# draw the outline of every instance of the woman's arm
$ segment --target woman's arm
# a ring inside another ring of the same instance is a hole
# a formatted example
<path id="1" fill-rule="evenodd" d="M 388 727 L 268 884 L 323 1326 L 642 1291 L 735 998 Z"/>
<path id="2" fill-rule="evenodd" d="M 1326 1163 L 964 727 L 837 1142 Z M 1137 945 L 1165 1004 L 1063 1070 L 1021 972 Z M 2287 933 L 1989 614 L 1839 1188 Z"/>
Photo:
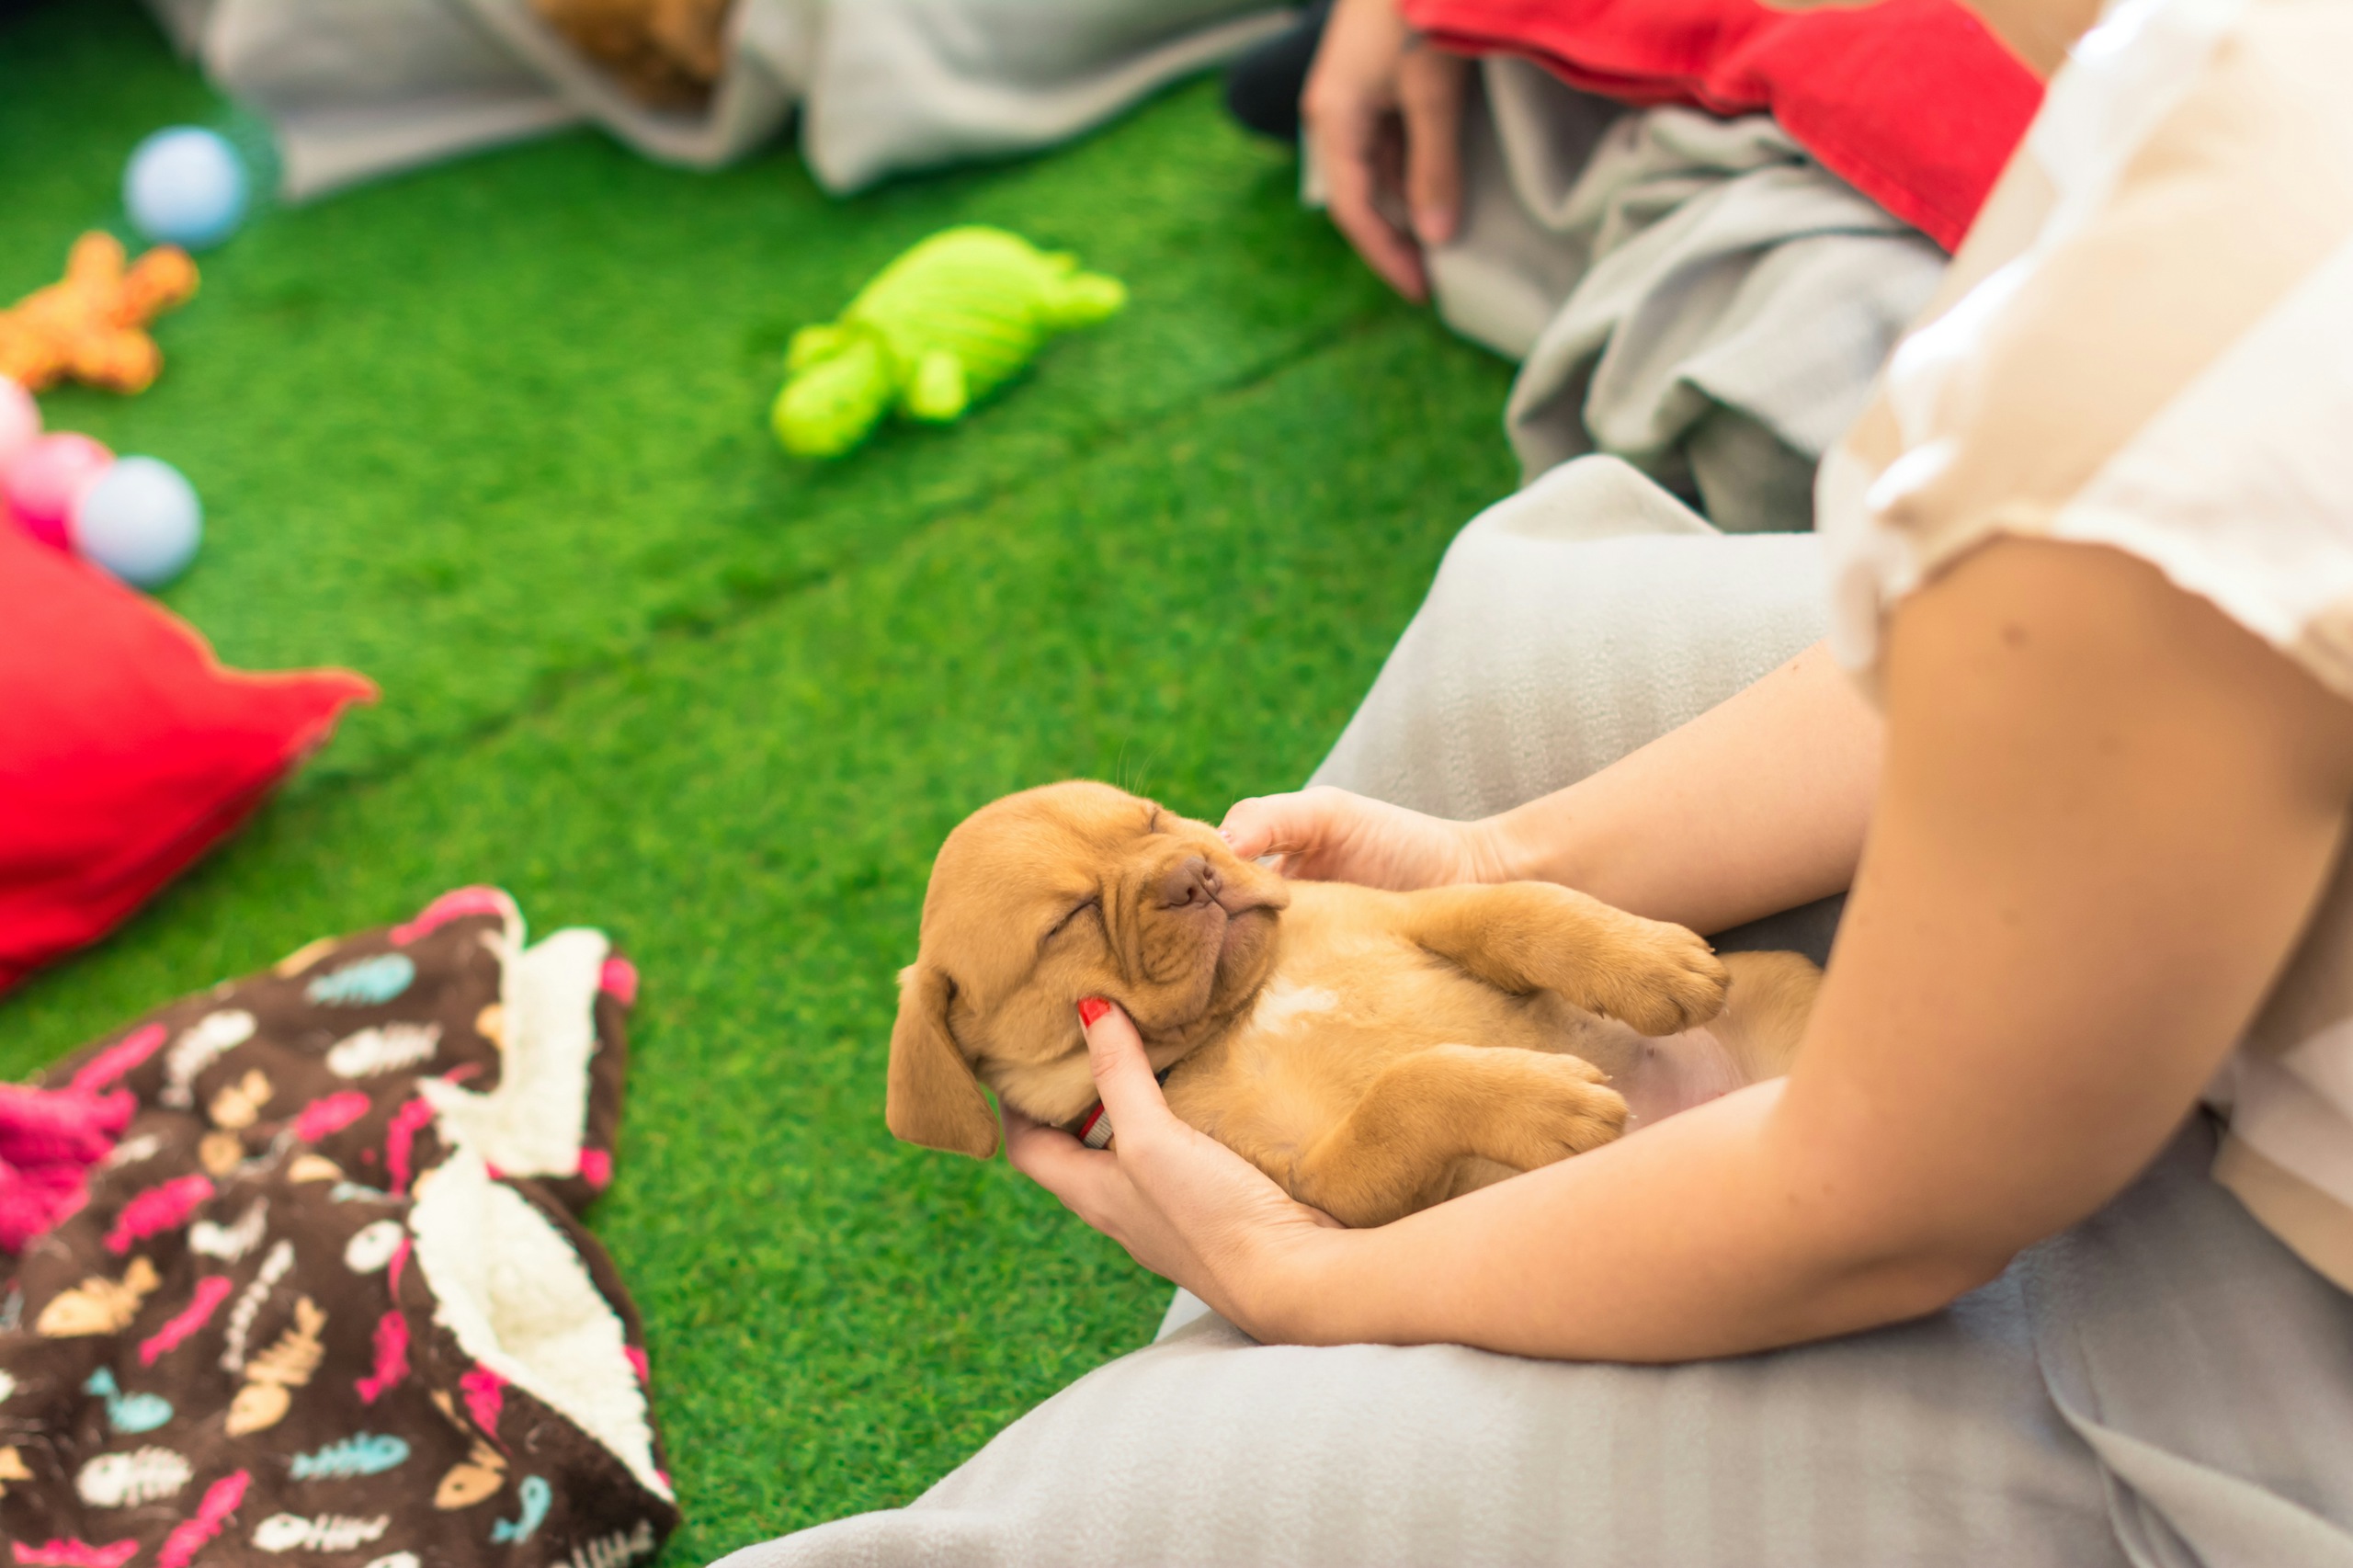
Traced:
<path id="1" fill-rule="evenodd" d="M 1222 827 L 1240 854 L 1282 853 L 1287 875 L 1403 888 L 1470 881 L 1545 880 L 1569 885 L 1623 909 L 1711 933 L 1847 889 L 1854 875 L 1880 772 L 1881 720 L 1818 644 L 1716 708 L 1580 782 L 1482 823 L 1450 823 L 1326 788 L 1236 802 Z"/>
<path id="2" fill-rule="evenodd" d="M 2008 540 L 1987 547 L 1900 608 L 1890 633 L 1886 774 L 1839 948 L 1791 1078 L 1743 1091 L 1608 1146 L 1370 1232 L 1325 1230 L 1226 1152 L 1168 1118 L 1141 1059 L 1112 1028 L 1097 1048 L 1098 1073 L 1120 1137 L 1116 1154 L 1093 1154 L 1049 1130 L 1019 1129 L 1015 1157 L 1077 1211 L 1262 1337 L 1311 1342 L 1448 1340 L 1543 1356 L 1649 1360 L 1733 1354 L 1859 1328 L 1927 1312 L 1997 1272 L 2018 1249 L 2088 1214 L 2133 1178 L 2178 1123 L 2269 987 L 2335 861 L 2353 779 L 2353 710 L 2286 660 L 2143 563 L 2099 548 Z"/>
<path id="3" fill-rule="evenodd" d="M 1492 819 L 1485 824 L 1503 878 L 1558 881 L 1633 913 L 1711 933 L 1847 890 L 1854 880 L 1881 772 L 1883 725 L 1847 676 L 1818 643 L 1718 707 L 1576 784 Z"/>

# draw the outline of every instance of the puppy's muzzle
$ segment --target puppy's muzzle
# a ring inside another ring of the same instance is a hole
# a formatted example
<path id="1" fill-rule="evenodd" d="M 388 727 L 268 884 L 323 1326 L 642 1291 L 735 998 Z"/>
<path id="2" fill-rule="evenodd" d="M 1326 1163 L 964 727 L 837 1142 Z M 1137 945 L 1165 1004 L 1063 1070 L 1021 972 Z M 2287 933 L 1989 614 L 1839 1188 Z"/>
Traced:
<path id="1" fill-rule="evenodd" d="M 1222 888 L 1222 879 L 1203 856 L 1194 855 L 1187 857 L 1170 867 L 1163 875 L 1159 890 L 1162 907 L 1168 909 L 1188 909 L 1215 903 Z"/>

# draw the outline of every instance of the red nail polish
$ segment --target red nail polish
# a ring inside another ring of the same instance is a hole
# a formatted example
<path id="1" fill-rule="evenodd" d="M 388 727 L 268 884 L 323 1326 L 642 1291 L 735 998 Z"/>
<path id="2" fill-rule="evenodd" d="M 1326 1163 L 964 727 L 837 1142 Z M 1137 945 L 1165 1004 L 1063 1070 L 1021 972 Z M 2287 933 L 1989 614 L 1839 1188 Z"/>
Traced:
<path id="1" fill-rule="evenodd" d="M 1080 1000 L 1076 1005 L 1083 1026 L 1090 1027 L 1110 1010 L 1111 1004 L 1101 997 L 1087 997 Z"/>

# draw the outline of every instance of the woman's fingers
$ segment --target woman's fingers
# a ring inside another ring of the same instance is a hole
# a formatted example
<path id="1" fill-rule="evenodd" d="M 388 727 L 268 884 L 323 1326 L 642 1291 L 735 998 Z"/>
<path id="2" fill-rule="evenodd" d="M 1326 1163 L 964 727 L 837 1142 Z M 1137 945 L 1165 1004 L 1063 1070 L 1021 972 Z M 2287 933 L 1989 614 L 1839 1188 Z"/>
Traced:
<path id="1" fill-rule="evenodd" d="M 1248 798 L 1232 804 L 1218 830 L 1235 854 L 1247 860 L 1297 847 L 1291 830 L 1298 797 L 1294 794 Z"/>
<path id="2" fill-rule="evenodd" d="M 1409 46 L 1399 67 L 1399 100 L 1406 132 L 1405 195 L 1415 234 L 1424 245 L 1439 246 L 1453 239 L 1459 222 L 1461 177 L 1460 139 L 1467 66 L 1463 59 L 1416 42 Z"/>
<path id="3" fill-rule="evenodd" d="M 1102 998 L 1086 998 L 1078 1004 L 1097 1094 L 1116 1137 L 1145 1136 L 1172 1120 L 1158 1082 L 1132 1021 L 1117 1005 Z"/>
<path id="4" fill-rule="evenodd" d="M 1121 1009 L 1092 997 L 1082 1011 L 1098 1089 L 1118 1136 L 1111 1151 L 1091 1151 L 1061 1129 L 1040 1124 L 1009 1107 L 1001 1107 L 1007 1159 L 1088 1224 L 1119 1243 L 1141 1265 L 1192 1290 L 1246 1328 L 1254 1278 L 1286 1255 L 1300 1235 L 1337 1222 L 1290 1199 L 1261 1172 L 1222 1145 L 1178 1122 L 1167 1109 L 1134 1026 Z"/>
<path id="5" fill-rule="evenodd" d="M 1336 844 L 1346 837 L 1344 817 L 1354 799 L 1345 792 L 1327 787 L 1313 787 L 1303 790 L 1245 800 L 1231 806 L 1219 830 L 1235 854 L 1246 859 L 1278 857 L 1271 864 L 1285 876 L 1303 880 L 1347 879 L 1332 856 Z"/>
<path id="6" fill-rule="evenodd" d="M 1131 1187 L 1112 1153 L 1088 1148 L 1063 1130 L 1036 1122 L 1008 1107 L 1001 1107 L 1007 1162 L 1045 1188 L 1091 1226 L 1113 1234 L 1113 1213 Z"/>
<path id="7" fill-rule="evenodd" d="M 1000 1101 L 999 1108 L 1008 1163 L 1051 1187 L 1047 1176 L 1069 1167 L 1074 1162 L 1070 1156 L 1096 1154 L 1065 1131 L 1036 1121 Z"/>
<path id="8" fill-rule="evenodd" d="M 1190 1278 L 1193 1256 L 1138 1184 L 1130 1163 L 1134 1141 L 1120 1151 L 1090 1149 L 1062 1129 L 1042 1125 L 1001 1103 L 1007 1162 L 1050 1192 L 1083 1221 L 1119 1243 L 1138 1262 L 1169 1278 Z M 1129 1123 L 1145 1128 L 1144 1142 L 1166 1142 L 1152 1137 L 1153 1108 L 1159 1103 L 1158 1086 L 1123 1012 L 1116 1027 L 1098 1017 L 1097 1028 L 1110 1028 L 1113 1058 L 1120 1058 L 1131 1041 L 1143 1078 L 1141 1087 L 1129 1083 L 1123 1060 L 1110 1062 L 1111 1086 L 1105 1089 L 1106 1114 L 1120 1125 L 1109 1101 L 1115 1094 L 1127 1108 Z"/>
<path id="9" fill-rule="evenodd" d="M 1372 802 L 1350 791 L 1329 785 L 1312 785 L 1298 790 L 1246 799 L 1232 805 L 1219 829 L 1236 854 L 1254 858 L 1267 853 L 1310 853 L 1324 848 L 1345 830 L 1347 820 Z"/>
<path id="10" fill-rule="evenodd" d="M 1005 1162 L 1060 1199 L 1063 1207 L 1122 1245 L 1127 1245 L 1127 1212 L 1134 1204 L 1136 1190 L 1114 1153 L 1089 1147 L 1061 1130 L 1038 1122 L 1005 1106 Z"/>
<path id="11" fill-rule="evenodd" d="M 1243 801 L 1231 807 L 1220 830 L 1236 854 L 1249 859 L 1279 854 L 1279 869 L 1293 880 L 1353 881 L 1375 886 L 1408 889 L 1462 880 L 1449 861 L 1450 825 L 1330 786 L 1313 786 L 1299 791 Z"/>

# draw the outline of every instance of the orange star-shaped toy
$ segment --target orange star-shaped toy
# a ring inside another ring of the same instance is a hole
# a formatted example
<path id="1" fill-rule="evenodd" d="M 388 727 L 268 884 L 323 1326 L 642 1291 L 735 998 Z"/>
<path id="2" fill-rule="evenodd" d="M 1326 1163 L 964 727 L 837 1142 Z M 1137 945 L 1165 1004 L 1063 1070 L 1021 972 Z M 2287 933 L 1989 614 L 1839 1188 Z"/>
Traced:
<path id="1" fill-rule="evenodd" d="M 63 280 L 33 292 L 0 315 L 0 372 L 33 391 L 42 391 L 67 378 L 119 392 L 138 392 L 152 384 L 162 367 L 161 353 L 143 328 L 157 315 L 185 302 L 197 291 L 199 278 L 193 260 L 177 246 L 159 246 L 128 265 L 122 244 L 105 233 L 85 233 L 73 246 Z"/>

